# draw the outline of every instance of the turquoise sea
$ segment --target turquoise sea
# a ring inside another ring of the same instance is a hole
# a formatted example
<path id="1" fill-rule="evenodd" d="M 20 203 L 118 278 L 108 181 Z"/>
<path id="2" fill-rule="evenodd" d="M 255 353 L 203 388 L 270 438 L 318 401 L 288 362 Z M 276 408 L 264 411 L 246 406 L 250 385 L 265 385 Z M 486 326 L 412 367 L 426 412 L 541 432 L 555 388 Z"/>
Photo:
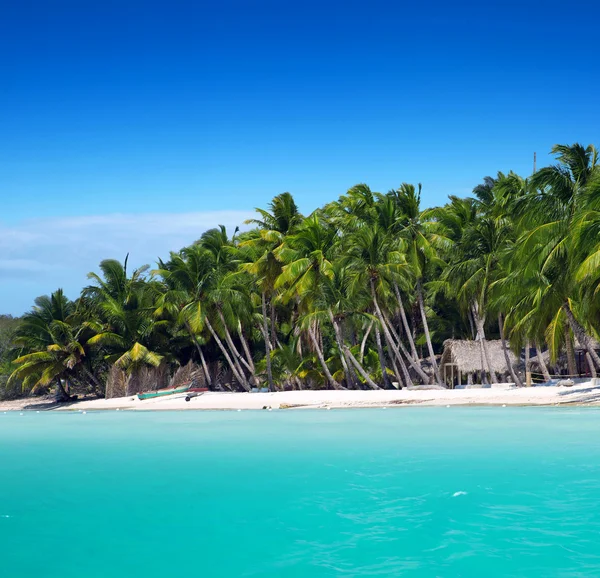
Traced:
<path id="1" fill-rule="evenodd" d="M 600 577 L 600 411 L 592 408 L 400 408 L 364 410 L 241 412 L 177 412 L 0 413 L 0 575 L 4 577 L 68 578 L 181 577 L 359 577 L 382 576 L 431 577 Z"/>

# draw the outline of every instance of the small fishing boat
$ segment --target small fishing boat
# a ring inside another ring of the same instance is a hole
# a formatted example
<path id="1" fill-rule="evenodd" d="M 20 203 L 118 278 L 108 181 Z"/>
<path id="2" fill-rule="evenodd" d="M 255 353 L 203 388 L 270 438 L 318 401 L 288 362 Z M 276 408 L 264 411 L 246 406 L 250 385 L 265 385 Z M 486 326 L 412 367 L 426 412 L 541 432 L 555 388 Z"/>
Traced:
<path id="1" fill-rule="evenodd" d="M 191 387 L 191 384 L 186 384 L 178 386 L 172 388 L 145 392 L 137 394 L 138 399 L 142 400 L 154 398 L 169 395 L 180 393 L 185 393 L 189 391 Z"/>

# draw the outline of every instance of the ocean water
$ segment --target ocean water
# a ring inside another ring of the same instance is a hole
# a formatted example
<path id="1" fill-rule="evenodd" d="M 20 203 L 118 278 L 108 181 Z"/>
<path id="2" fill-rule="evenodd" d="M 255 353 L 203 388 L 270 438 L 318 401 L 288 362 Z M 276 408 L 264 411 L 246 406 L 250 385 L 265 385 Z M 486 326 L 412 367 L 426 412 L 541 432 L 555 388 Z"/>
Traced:
<path id="1" fill-rule="evenodd" d="M 45 578 L 264 577 L 596 577 L 600 576 L 600 410 L 589 408 L 400 408 L 364 410 L 241 412 L 191 412 L 0 413 L 0 576 Z"/>

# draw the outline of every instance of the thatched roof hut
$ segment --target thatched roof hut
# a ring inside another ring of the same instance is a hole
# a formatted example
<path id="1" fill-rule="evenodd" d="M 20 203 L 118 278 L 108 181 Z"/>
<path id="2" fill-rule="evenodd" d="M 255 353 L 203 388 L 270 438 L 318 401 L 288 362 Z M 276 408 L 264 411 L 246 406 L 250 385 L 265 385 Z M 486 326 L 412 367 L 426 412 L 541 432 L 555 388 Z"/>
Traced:
<path id="1" fill-rule="evenodd" d="M 487 365 L 482 353 L 481 345 L 478 340 L 461 340 L 449 339 L 444 342 L 444 351 L 441 358 L 440 367 L 443 378 L 444 372 L 448 379 L 451 375 L 459 377 L 459 373 L 463 375 L 470 374 L 483 370 L 487 372 Z M 491 365 L 494 372 L 502 375 L 508 372 L 502 346 L 501 340 L 488 340 L 487 342 Z M 518 360 L 514 354 L 509 349 L 508 353 L 511 364 L 515 367 L 518 365 Z"/>

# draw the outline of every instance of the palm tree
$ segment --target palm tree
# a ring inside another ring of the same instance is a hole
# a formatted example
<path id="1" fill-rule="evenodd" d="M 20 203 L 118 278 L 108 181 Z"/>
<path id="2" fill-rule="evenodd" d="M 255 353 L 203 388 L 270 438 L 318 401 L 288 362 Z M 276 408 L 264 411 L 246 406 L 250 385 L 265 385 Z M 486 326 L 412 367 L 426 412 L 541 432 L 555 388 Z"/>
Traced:
<path id="1" fill-rule="evenodd" d="M 243 257 L 248 262 L 241 265 L 241 271 L 248 274 L 248 284 L 256 286 L 256 291 L 259 296 L 261 309 L 260 330 L 264 340 L 267 378 L 270 391 L 274 391 L 274 384 L 271 365 L 271 355 L 274 347 L 270 337 L 268 308 L 267 301 L 273 298 L 275 294 L 274 284 L 277 278 L 281 273 L 281 264 L 275 257 L 270 246 L 264 247 L 267 242 L 258 237 L 254 237 L 241 243 Z"/>
<path id="2" fill-rule="evenodd" d="M 158 288 L 146 279 L 147 266 L 136 269 L 128 277 L 127 258 L 123 264 L 115 260 L 105 260 L 100 263 L 101 274 L 89 273 L 88 277 L 94 283 L 83 290 L 82 299 L 95 319 L 86 324 L 96 334 L 88 340 L 88 344 L 98 346 L 105 354 L 105 359 L 126 372 L 129 377 L 126 395 L 136 394 L 139 387 L 139 371 L 145 367 L 157 367 L 164 361 L 168 351 L 169 338 L 168 333 L 169 322 L 165 320 L 156 320 L 153 314 L 155 296 Z"/>
<path id="3" fill-rule="evenodd" d="M 21 354 L 13 361 L 17 366 L 9 380 L 22 379 L 24 387 L 31 387 L 34 392 L 40 387 L 55 384 L 57 401 L 63 401 L 70 398 L 63 384 L 69 389 L 69 382 L 83 375 L 85 380 L 89 379 L 99 390 L 103 386 L 89 368 L 85 359 L 89 352 L 87 344 L 86 326 L 76 323 L 76 304 L 65 297 L 61 288 L 49 296 L 38 297 L 31 312 L 25 314 L 19 325 L 13 340 L 14 345 L 21 350 Z"/>
<path id="4" fill-rule="evenodd" d="M 392 334 L 393 329 L 380 304 L 380 299 L 387 301 L 391 299 L 393 281 L 407 272 L 408 268 L 404 254 L 397 250 L 395 239 L 379 226 L 375 225 L 371 227 L 360 228 L 350 238 L 345 249 L 346 253 L 344 261 L 353 276 L 353 286 L 357 288 L 368 288 L 375 313 L 389 349 L 400 366 L 402 376 L 395 370 L 396 377 L 399 383 L 410 384 L 411 380 L 402 355 L 403 352 L 411 366 L 424 381 L 428 382 L 428 377 L 419 365 L 406 350 L 397 335 Z M 380 349 L 380 358 L 384 357 Z M 385 367 L 381 370 L 385 375 Z"/>
<path id="5" fill-rule="evenodd" d="M 524 231 L 519 241 L 520 249 L 516 257 L 523 267 L 537 268 L 547 281 L 553 293 L 561 299 L 560 307 L 570 328 L 581 344 L 585 346 L 596 367 L 600 369 L 600 358 L 594 349 L 592 341 L 586 329 L 575 314 L 580 307 L 581 288 L 577 282 L 577 274 L 582 276 L 591 263 L 585 259 L 581 263 L 581 251 L 574 239 L 581 239 L 582 221 L 578 219 L 589 182 L 593 183 L 598 176 L 599 169 L 597 150 L 591 145 L 584 147 L 577 143 L 573 145 L 555 145 L 551 152 L 557 155 L 558 164 L 540 170 L 531 178 L 535 193 L 528 197 L 522 225 Z"/>
<path id="6" fill-rule="evenodd" d="M 234 270 L 233 258 L 224 254 L 231 248 L 225 232 L 221 229 L 211 231 L 198 243 L 183 249 L 177 254 L 172 253 L 169 262 L 159 262 L 159 267 L 154 273 L 163 280 L 165 287 L 159 305 L 171 310 L 179 321 L 186 329 L 199 355 L 207 383 L 212 384 L 201 343 L 203 331 L 207 329 L 217 345 L 239 384 L 248 391 L 249 385 L 244 370 L 238 358 L 240 354 L 237 348 L 232 349 L 224 344 L 213 324 L 217 322 L 213 317 L 218 316 L 218 325 L 226 319 L 221 306 L 221 317 L 217 315 L 215 299 L 226 299 L 226 288 L 219 294 L 219 283 L 224 284 L 228 274 Z M 227 331 L 229 339 L 233 342 L 228 326 L 224 323 L 222 334 Z M 227 315 L 231 315 L 231 309 L 227 307 Z M 206 246 L 211 246 L 213 250 L 208 250 Z M 163 314 L 160 308 L 156 313 Z M 233 296 L 237 296 L 234 287 Z"/>
<path id="7" fill-rule="evenodd" d="M 202 334 L 205 326 L 203 318 L 204 310 L 202 303 L 204 287 L 204 281 L 211 269 L 212 263 L 208 253 L 198 245 L 193 245 L 182 249 L 179 253 L 171 253 L 169 260 L 165 262 L 159 259 L 157 269 L 152 272 L 153 276 L 160 278 L 163 284 L 156 301 L 154 315 L 159 318 L 171 316 L 177 324 L 183 326 L 198 354 L 202 366 L 205 379 L 208 386 L 212 386 L 212 380 L 202 345 L 206 340 Z"/>
<path id="8" fill-rule="evenodd" d="M 284 302 L 296 299 L 304 314 L 311 313 L 322 296 L 322 286 L 324 278 L 332 278 L 334 274 L 332 261 L 337 237 L 336 230 L 317 213 L 313 213 L 297 228 L 296 232 L 286 237 L 284 241 L 274 252 L 277 259 L 284 263 L 281 273 L 275 282 L 275 289 L 282 289 L 281 297 Z M 333 377 L 326 363 L 323 350 L 317 338 L 318 324 L 312 323 L 305 327 L 310 340 L 329 384 L 336 389 L 342 389 L 341 384 Z"/>
<path id="9" fill-rule="evenodd" d="M 356 371 L 372 389 L 379 389 L 379 387 L 373 380 L 345 342 L 344 337 L 344 326 L 355 317 L 369 317 L 364 311 L 368 304 L 369 298 L 368 292 L 352 283 L 349 269 L 339 259 L 334 261 L 331 276 L 324 276 L 322 280 L 322 292 L 313 305 L 313 311 L 305 316 L 305 321 L 325 321 L 330 323 L 334 331 L 334 337 L 347 380 L 352 385 L 356 385 Z"/>
<path id="10" fill-rule="evenodd" d="M 261 322 L 261 331 L 265 344 L 267 377 L 270 391 L 274 391 L 274 385 L 271 366 L 271 356 L 276 338 L 274 300 L 277 294 L 275 284 L 282 271 L 282 265 L 275 255 L 275 251 L 283 242 L 287 235 L 291 234 L 303 220 L 291 194 L 286 192 L 274 197 L 269 206 L 270 212 L 259 208 L 255 209 L 261 218 L 249 220 L 245 223 L 258 225 L 258 229 L 240 244 L 248 262 L 242 266 L 242 270 L 250 274 L 254 279 L 260 295 L 262 317 Z M 270 337 L 268 322 L 268 307 L 270 311 Z"/>
<path id="11" fill-rule="evenodd" d="M 250 384 L 245 373 L 246 369 L 255 380 L 255 368 L 243 333 L 242 322 L 250 320 L 252 308 L 248 291 L 243 278 L 238 271 L 242 261 L 239 249 L 236 245 L 235 232 L 233 238 L 229 240 L 225 227 L 221 225 L 219 228 L 206 231 L 197 243 L 210 254 L 212 261 L 212 269 L 205 281 L 205 287 L 204 296 L 207 302 L 208 315 L 205 316 L 205 321 L 210 332 L 219 344 L 220 340 L 210 320 L 211 314 L 216 316 L 219 321 L 220 328 L 231 353 L 232 368 L 236 367 L 237 377 L 244 389 L 249 390 Z M 239 339 L 247 358 L 242 356 L 234 342 L 231 332 L 231 328 L 238 332 Z"/>
<path id="12" fill-rule="evenodd" d="M 431 363 L 437 383 L 442 384 L 430 334 L 425 307 L 424 286 L 427 269 L 431 266 L 443 266 L 443 261 L 439 258 L 438 251 L 449 247 L 449 239 L 439 232 L 439 227 L 437 221 L 428 219 L 428 213 L 420 209 L 421 195 L 421 183 L 416 189 L 414 185 L 403 183 L 399 189 L 390 191 L 388 195 L 393 198 L 403 216 L 403 225 L 399 235 L 405 246 L 406 259 L 412 270 L 415 281 L 415 289 L 420 314 Z"/>

